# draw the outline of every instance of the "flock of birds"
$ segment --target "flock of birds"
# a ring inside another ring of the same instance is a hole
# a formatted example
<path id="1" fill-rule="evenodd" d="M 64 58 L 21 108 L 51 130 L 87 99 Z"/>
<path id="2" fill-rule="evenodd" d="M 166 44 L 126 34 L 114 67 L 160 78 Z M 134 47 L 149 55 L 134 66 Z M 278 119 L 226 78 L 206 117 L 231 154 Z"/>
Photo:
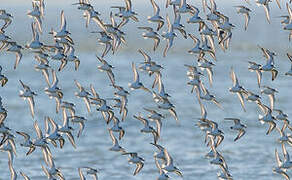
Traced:
<path id="1" fill-rule="evenodd" d="M 34 20 L 31 24 L 32 34 L 32 40 L 23 47 L 6 34 L 5 29 L 13 22 L 13 16 L 4 10 L 0 10 L 0 20 L 5 22 L 0 31 L 1 50 L 16 54 L 14 69 L 18 68 L 21 60 L 23 50 L 28 50 L 34 53 L 34 58 L 39 64 L 34 66 L 36 71 L 41 71 L 44 79 L 48 86 L 44 90 L 50 99 L 55 99 L 56 105 L 56 113 L 62 113 L 63 125 L 59 124 L 50 117 L 45 116 L 43 121 L 34 121 L 33 125 L 38 136 L 33 140 L 27 132 L 16 131 L 6 126 L 5 121 L 8 113 L 3 104 L 0 95 L 0 133 L 2 137 L 0 144 L 0 150 L 8 153 L 8 165 L 11 175 L 11 180 L 16 180 L 19 173 L 26 180 L 31 179 L 23 172 L 17 172 L 12 165 L 16 154 L 15 135 L 23 136 L 24 140 L 20 145 L 28 149 L 26 156 L 31 155 L 37 149 L 41 149 L 44 158 L 42 168 L 46 177 L 51 180 L 56 179 L 66 179 L 61 169 L 56 166 L 50 148 L 64 148 L 66 136 L 73 148 L 77 148 L 75 137 L 80 138 L 85 129 L 86 117 L 78 116 L 74 103 L 63 100 L 63 94 L 57 75 L 57 71 L 63 71 L 68 62 L 74 62 L 76 72 L 81 61 L 75 54 L 74 42 L 68 29 L 64 11 L 61 12 L 61 24 L 59 30 L 50 29 L 50 33 L 55 44 L 50 45 L 40 42 L 39 36 L 43 33 L 42 24 L 44 17 L 45 5 L 44 0 L 32 0 L 32 10 L 26 14 Z M 160 15 L 160 8 L 154 0 L 149 0 L 154 10 L 154 14 L 147 17 L 147 22 L 156 24 L 156 28 L 148 26 L 137 28 L 144 31 L 141 35 L 146 39 L 154 40 L 153 52 L 160 44 L 160 36 L 168 42 L 162 54 L 166 57 L 174 42 L 178 31 L 185 39 L 189 37 L 194 41 L 194 47 L 186 52 L 197 55 L 197 65 L 185 65 L 187 69 L 188 85 L 192 86 L 191 93 L 195 92 L 201 111 L 201 116 L 198 120 L 197 125 L 205 134 L 205 143 L 210 147 L 210 151 L 206 155 L 211 164 L 219 166 L 221 170 L 218 174 L 219 179 L 233 179 L 231 173 L 223 156 L 218 149 L 224 138 L 224 134 L 216 122 L 208 119 L 204 103 L 211 102 L 224 109 L 216 98 L 206 87 L 207 83 L 212 87 L 213 79 L 213 69 L 216 58 L 216 42 L 223 51 L 227 50 L 230 44 L 232 36 L 232 30 L 235 26 L 229 22 L 229 18 L 219 11 L 214 0 L 202 0 L 203 10 L 207 17 L 203 19 L 199 9 L 183 0 L 167 0 L 166 8 L 173 8 L 174 21 L 171 21 L 167 13 L 165 18 Z M 145 160 L 136 152 L 129 151 L 119 145 L 126 132 L 121 124 L 127 119 L 128 111 L 127 107 L 129 92 L 115 81 L 114 68 L 104 59 L 109 52 L 116 53 L 122 45 L 126 43 L 126 33 L 122 30 L 130 21 L 139 22 L 138 15 L 133 9 L 131 0 L 125 0 L 125 5 L 110 7 L 115 10 L 110 12 L 110 24 L 106 23 L 100 19 L 100 13 L 95 10 L 88 0 L 80 0 L 74 4 L 83 12 L 83 16 L 86 20 L 86 28 L 93 21 L 102 30 L 91 32 L 101 34 L 97 42 L 105 47 L 103 52 L 95 56 L 100 63 L 97 69 L 107 74 L 112 87 L 115 91 L 112 98 L 102 98 L 96 91 L 92 84 L 89 91 L 76 80 L 74 81 L 77 89 L 75 96 L 82 99 L 89 113 L 92 106 L 96 107 L 96 111 L 100 112 L 109 128 L 108 132 L 113 144 L 109 150 L 129 156 L 128 162 L 136 166 L 133 175 L 137 175 L 143 168 Z M 169 174 L 174 173 L 183 178 L 183 173 L 176 165 L 167 148 L 159 144 L 163 122 L 166 117 L 161 111 L 166 111 L 179 123 L 179 119 L 176 113 L 175 106 L 170 100 L 171 96 L 165 91 L 162 73 L 164 68 L 156 62 L 142 49 L 137 50 L 146 59 L 138 67 L 132 62 L 133 81 L 127 85 L 132 90 L 145 90 L 145 96 L 152 96 L 157 108 L 143 108 L 147 116 L 137 113 L 132 117 L 144 123 L 140 133 L 152 134 L 153 142 L 149 143 L 159 150 L 154 153 L 155 164 L 159 172 L 157 180 L 165 180 L 170 178 Z M 292 162 L 286 149 L 286 144 L 292 145 L 292 136 L 285 132 L 287 128 L 292 130 L 287 116 L 281 109 L 274 109 L 277 90 L 271 87 L 262 85 L 262 75 L 268 72 L 272 73 L 272 82 L 277 78 L 278 72 L 275 66 L 274 58 L 276 54 L 270 50 L 259 46 L 267 63 L 261 64 L 249 61 L 249 71 L 256 72 L 259 91 L 263 96 L 268 96 L 270 100 L 269 105 L 263 103 L 259 94 L 245 89 L 240 83 L 232 66 L 230 74 L 233 85 L 229 89 L 230 93 L 237 95 L 243 111 L 245 111 L 245 101 L 254 102 L 262 112 L 257 119 L 262 123 L 270 124 L 266 134 L 268 135 L 276 128 L 280 134 L 278 141 L 282 144 L 283 159 L 275 148 L 276 167 L 272 171 L 281 175 L 286 179 L 290 179 L 286 171 L 292 168 Z M 30 112 L 33 120 L 35 116 L 35 105 L 34 100 L 37 95 L 29 86 L 27 82 L 19 81 L 21 88 L 19 96 L 28 102 Z M 235 123 L 230 128 L 238 133 L 233 141 L 237 141 L 245 135 L 247 127 L 237 117 L 228 117 L 224 119 Z M 78 172 L 81 180 L 85 180 L 87 176 L 92 176 L 95 180 L 100 171 L 93 167 L 79 167 Z M 289 40 L 292 36 L 292 12 L 287 1 L 286 6 L 289 15 L 281 16 L 284 30 L 290 31 Z M 200 38 L 185 31 L 184 25 L 180 23 L 181 15 L 185 16 L 190 15 L 186 23 L 197 25 Z M 244 28 L 247 31 L 251 10 L 247 7 L 242 5 L 235 7 L 238 13 L 245 17 Z M 146 72 L 150 77 L 154 76 L 152 87 L 148 88 L 144 86 L 140 78 L 138 70 Z M 256 4 L 264 8 L 268 22 L 270 22 L 270 14 L 269 4 L 272 0 L 257 0 Z M 3 88 L 9 79 L 3 73 L 0 65 L 0 82 Z M 80 128 L 76 137 L 72 134 L 74 130 L 71 124 L 79 124 Z M 61 63 L 56 71 L 48 64 L 54 61 Z M 201 80 L 203 75 L 205 70 L 208 77 L 208 83 Z M 160 35 L 160 31 L 166 22 L 168 30 Z M 45 123 L 45 131 L 40 130 L 39 123 Z M 282 128 L 277 127 L 276 120 L 282 121 Z M 292 76 L 292 66 L 285 75 Z M 287 53 L 288 59 L 292 62 L 292 55 Z M 108 105 L 109 100 L 115 102 L 113 106 Z M 277 0 L 277 4 L 281 9 L 281 3 Z M 117 18 L 121 19 L 119 23 L 115 22 Z M 250 1 L 245 2 L 250 6 Z M 273 115 L 274 111 L 278 115 Z"/>

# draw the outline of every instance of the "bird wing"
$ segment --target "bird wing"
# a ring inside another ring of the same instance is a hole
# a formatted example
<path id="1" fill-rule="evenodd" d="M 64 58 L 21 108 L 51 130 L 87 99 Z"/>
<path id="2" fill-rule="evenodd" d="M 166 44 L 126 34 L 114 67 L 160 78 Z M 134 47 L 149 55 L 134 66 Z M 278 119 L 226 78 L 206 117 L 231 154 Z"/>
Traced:
<path id="1" fill-rule="evenodd" d="M 155 121 L 156 123 L 157 129 L 157 133 L 158 137 L 160 137 L 162 124 L 161 120 L 157 120 Z"/>
<path id="2" fill-rule="evenodd" d="M 36 33 L 35 29 L 35 25 L 32 21 L 31 25 L 33 37 L 33 41 L 36 40 Z"/>
<path id="3" fill-rule="evenodd" d="M 289 153 L 287 151 L 284 143 L 282 143 L 282 149 L 284 157 L 286 160 L 287 161 L 289 162 L 290 160 Z"/>
<path id="4" fill-rule="evenodd" d="M 35 146 L 31 146 L 29 150 L 26 154 L 27 156 L 32 153 L 35 149 Z"/>
<path id="5" fill-rule="evenodd" d="M 28 97 L 28 100 L 31 113 L 31 114 L 34 119 L 34 113 L 35 115 L 34 110 L 34 105 L 35 107 L 34 98 L 32 97 Z"/>
<path id="6" fill-rule="evenodd" d="M 80 168 L 78 168 L 78 172 L 80 177 L 80 180 L 86 180 L 82 172 L 82 169 Z"/>
<path id="7" fill-rule="evenodd" d="M 84 125 L 85 127 L 84 122 L 79 122 L 80 129 L 79 130 L 77 135 L 78 139 L 82 133 L 84 129 Z"/>
<path id="8" fill-rule="evenodd" d="M 38 16 L 39 17 L 35 17 L 36 23 L 37 26 L 40 33 L 42 34 L 42 21 L 40 17 Z"/>
<path id="9" fill-rule="evenodd" d="M 290 178 L 286 172 L 282 171 L 281 172 L 280 174 L 287 180 L 290 180 Z"/>
<path id="10" fill-rule="evenodd" d="M 87 109 L 90 114 L 91 111 L 90 103 L 88 97 L 84 97 L 83 99 L 85 103 Z"/>
<path id="11" fill-rule="evenodd" d="M 144 165 L 144 163 L 142 162 L 140 162 L 136 164 L 136 168 L 134 172 L 134 176 L 140 172 Z"/>
<path id="12" fill-rule="evenodd" d="M 224 120 L 230 120 L 234 121 L 235 125 L 236 124 L 240 122 L 240 119 L 236 118 L 224 118 Z"/>
<path id="13" fill-rule="evenodd" d="M 230 75 L 233 83 L 233 87 L 234 86 L 238 85 L 238 80 L 234 71 L 233 67 L 231 67 L 231 71 Z"/>
<path id="14" fill-rule="evenodd" d="M 27 175 L 22 172 L 19 173 L 23 176 L 24 180 L 30 180 L 30 179 Z"/>
<path id="15" fill-rule="evenodd" d="M 151 61 L 151 57 L 144 52 L 143 50 L 139 49 L 138 52 L 142 54 L 145 60 L 143 61 L 146 63 L 150 63 Z"/>
<path id="16" fill-rule="evenodd" d="M 139 74 L 138 73 L 134 62 L 132 62 L 132 70 L 134 74 L 134 82 L 139 82 Z"/>
<path id="17" fill-rule="evenodd" d="M 49 76 L 48 70 L 47 69 L 43 69 L 42 71 L 42 75 L 43 74 L 48 85 L 50 85 Z"/>
<path id="18" fill-rule="evenodd" d="M 59 80 L 58 79 L 56 75 L 56 71 L 52 68 L 52 74 L 53 78 L 52 87 L 56 88 Z"/>
<path id="19" fill-rule="evenodd" d="M 162 170 L 157 158 L 155 156 L 155 162 L 156 166 L 160 173 Z"/>
<path id="20" fill-rule="evenodd" d="M 42 165 L 42 168 L 47 177 L 50 177 L 51 176 L 46 168 Z"/>
<path id="21" fill-rule="evenodd" d="M 86 14 L 84 14 L 86 18 L 86 27 L 87 29 L 90 23 L 91 17 L 91 12 L 86 10 L 86 11 L 83 12 Z"/>
<path id="22" fill-rule="evenodd" d="M 274 105 L 275 98 L 274 94 L 269 94 L 271 95 L 268 95 L 270 101 L 271 109 L 272 111 L 274 107 Z"/>
<path id="23" fill-rule="evenodd" d="M 125 0 L 126 5 L 126 9 L 127 11 L 131 11 L 132 6 L 131 1 L 132 0 Z"/>
<path id="24" fill-rule="evenodd" d="M 277 151 L 277 149 L 275 149 L 275 156 L 278 167 L 280 167 L 282 163 L 280 159 L 279 155 Z"/>
<path id="25" fill-rule="evenodd" d="M 236 93 L 240 101 L 242 107 L 244 111 L 246 111 L 244 102 L 243 97 L 243 95 L 239 92 L 237 93 Z"/>
<path id="26" fill-rule="evenodd" d="M 144 118 L 140 115 L 139 116 L 133 115 L 133 117 L 141 121 L 144 125 L 145 126 L 149 126 L 149 124 L 148 120 Z"/>
<path id="27" fill-rule="evenodd" d="M 107 71 L 107 74 L 112 84 L 115 84 L 115 78 L 113 73 L 111 69 L 110 71 Z"/>
<path id="28" fill-rule="evenodd" d="M 168 26 L 168 31 L 172 31 L 172 25 L 169 18 L 168 14 L 166 14 L 166 18 Z"/>
<path id="29" fill-rule="evenodd" d="M 164 21 L 160 21 L 159 20 L 158 25 L 156 30 L 158 31 L 163 27 L 164 23 Z"/>
<path id="30" fill-rule="evenodd" d="M 292 12 L 290 7 L 288 3 L 286 3 L 286 5 L 289 17 L 289 23 L 291 23 L 292 19 Z"/>
<path id="31" fill-rule="evenodd" d="M 213 72 L 211 68 L 206 68 L 206 70 L 207 72 L 210 85 L 211 87 L 213 83 Z"/>
<path id="32" fill-rule="evenodd" d="M 43 138 L 42 132 L 37 123 L 37 121 L 34 122 L 34 127 L 36 131 L 37 135 L 39 139 Z"/>
<path id="33" fill-rule="evenodd" d="M 241 129 L 238 134 L 236 138 L 233 140 L 236 141 L 240 138 L 245 134 L 245 130 Z"/>
<path id="34" fill-rule="evenodd" d="M 200 102 L 200 106 L 202 119 L 206 119 L 207 117 L 207 112 L 203 104 Z"/>
<path id="35" fill-rule="evenodd" d="M 212 100 L 212 102 L 216 105 L 221 109 L 223 109 L 222 105 L 215 99 L 215 96 Z"/>
<path id="36" fill-rule="evenodd" d="M 291 63 L 292 63 L 292 55 L 288 53 L 287 52 L 287 57 L 288 57 Z"/>
<path id="37" fill-rule="evenodd" d="M 61 71 L 63 68 L 64 70 L 64 68 L 67 64 L 67 60 L 65 58 L 61 60 L 61 64 L 58 70 L 59 71 Z"/>
<path id="38" fill-rule="evenodd" d="M 259 46 L 258 44 L 258 46 L 262 51 L 264 55 L 264 57 L 268 60 L 270 56 L 268 55 L 267 51 L 268 50 L 264 48 Z"/>
<path id="39" fill-rule="evenodd" d="M 264 5 L 263 5 L 265 12 L 268 23 L 270 23 L 270 15 L 269 10 L 270 12 L 269 7 L 269 6 L 270 5 L 266 4 Z"/>
<path id="40" fill-rule="evenodd" d="M 276 78 L 278 74 L 278 71 L 276 69 L 272 69 L 272 80 L 273 82 Z"/>
<path id="41" fill-rule="evenodd" d="M 105 32 L 107 32 L 107 30 L 103 22 L 101 22 L 103 21 L 98 18 L 100 17 L 95 16 L 91 18 L 93 19 L 93 21 L 97 23 L 98 26 Z"/>
<path id="42" fill-rule="evenodd" d="M 256 70 L 257 78 L 258 86 L 260 87 L 262 76 L 262 74 L 260 70 Z"/>
<path id="43" fill-rule="evenodd" d="M 161 79 L 161 74 L 158 74 L 158 91 L 159 93 L 163 92 L 164 94 L 164 86 Z"/>
<path id="44" fill-rule="evenodd" d="M 11 175 L 11 180 L 16 180 L 17 179 L 17 175 L 13 167 L 12 162 L 13 161 L 9 161 L 8 164 L 9 164 L 9 168 Z"/>
<path id="45" fill-rule="evenodd" d="M 266 135 L 270 134 L 270 131 L 271 133 L 276 126 L 276 123 L 274 122 L 269 122 L 269 128 L 267 132 L 266 131 Z"/>
<path id="46" fill-rule="evenodd" d="M 112 131 L 113 130 L 108 129 L 110 136 L 112 140 L 113 145 L 115 145 L 117 142 L 117 140 Z"/>
<path id="47" fill-rule="evenodd" d="M 16 133 L 24 137 L 26 141 L 27 140 L 31 138 L 30 137 L 27 133 L 16 131 Z"/>
<path id="48" fill-rule="evenodd" d="M 138 29 L 144 29 L 150 32 L 154 31 L 153 30 L 153 28 L 149 27 L 138 27 Z"/>
<path id="49" fill-rule="evenodd" d="M 166 54 L 171 47 L 172 47 L 173 43 L 173 38 L 169 39 L 167 39 L 167 44 L 165 48 L 163 53 L 163 57 L 166 57 Z"/>
<path id="50" fill-rule="evenodd" d="M 66 133 L 66 134 L 73 147 L 76 149 L 76 146 L 74 138 L 71 132 L 70 132 Z"/>
<path id="51" fill-rule="evenodd" d="M 158 37 L 156 37 L 152 40 L 154 40 L 154 44 L 153 51 L 155 51 L 159 45 L 160 41 L 160 38 Z"/>
<path id="52" fill-rule="evenodd" d="M 204 85 L 202 81 L 200 84 L 200 87 L 204 94 L 205 96 L 207 94 L 207 90 Z"/>
<path id="53" fill-rule="evenodd" d="M 150 0 L 154 10 L 154 15 L 159 15 L 160 11 L 160 9 L 158 5 L 156 4 L 154 0 Z"/>
<path id="54" fill-rule="evenodd" d="M 29 90 L 31 89 L 20 80 L 19 81 L 22 86 L 24 88 L 22 89 Z"/>
<path id="55" fill-rule="evenodd" d="M 250 20 L 250 15 L 247 13 L 244 14 L 245 20 L 245 29 L 246 31 Z"/>
<path id="56" fill-rule="evenodd" d="M 98 93 L 96 93 L 94 86 L 92 84 L 90 85 L 91 91 L 94 97 L 99 99 L 99 97 Z"/>
<path id="57" fill-rule="evenodd" d="M 74 79 L 75 84 L 80 91 L 84 90 L 83 89 L 83 88 L 79 82 L 75 79 L 75 81 Z"/>
<path id="58" fill-rule="evenodd" d="M 112 27 L 117 27 L 116 21 L 115 20 L 112 14 L 112 12 L 110 12 L 110 18 L 112 25 Z"/>
<path id="59" fill-rule="evenodd" d="M 173 164 L 173 160 L 166 148 L 163 149 L 163 150 L 166 161 L 166 165 L 169 165 Z"/>
<path id="60" fill-rule="evenodd" d="M 56 131 L 57 127 L 57 126 L 56 122 L 51 118 L 49 117 L 47 118 L 49 122 L 50 122 L 52 126 L 52 130 L 53 132 Z"/>
<path id="61" fill-rule="evenodd" d="M 61 13 L 61 24 L 60 28 L 61 26 L 61 31 L 65 31 L 66 29 L 66 20 L 64 14 L 64 10 L 62 10 Z"/>
<path id="62" fill-rule="evenodd" d="M 188 37 L 192 37 L 190 38 L 194 41 L 194 45 L 196 45 L 198 42 L 198 38 L 195 36 L 191 34 L 187 34 L 190 36 Z"/>
<path id="63" fill-rule="evenodd" d="M 170 113 L 174 118 L 179 125 L 179 122 L 176 112 L 174 108 L 170 108 L 169 111 Z"/>

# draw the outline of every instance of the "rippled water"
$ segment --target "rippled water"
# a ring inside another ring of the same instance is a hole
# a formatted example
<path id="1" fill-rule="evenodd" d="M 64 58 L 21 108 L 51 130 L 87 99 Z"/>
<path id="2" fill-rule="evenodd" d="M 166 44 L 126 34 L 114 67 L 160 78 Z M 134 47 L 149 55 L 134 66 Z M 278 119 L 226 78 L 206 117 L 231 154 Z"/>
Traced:
<path id="1" fill-rule="evenodd" d="M 288 71 L 290 64 L 285 54 L 291 48 L 287 39 L 288 34 L 282 31 L 277 18 L 272 18 L 272 24 L 268 25 L 264 16 L 263 9 L 253 5 L 253 12 L 248 32 L 242 32 L 243 22 L 243 17 L 237 15 L 232 6 L 240 3 L 227 3 L 225 0 L 222 4 L 218 2 L 218 6 L 224 14 L 231 16 L 231 20 L 236 26 L 230 48 L 225 53 L 218 49 L 216 54 L 218 60 L 214 69 L 214 85 L 208 89 L 218 98 L 225 110 L 221 110 L 213 104 L 207 103 L 206 107 L 209 119 L 216 121 L 225 134 L 225 139 L 218 149 L 224 156 L 234 179 L 281 179 L 281 176 L 272 174 L 272 167 L 276 165 L 274 151 L 276 147 L 280 150 L 280 145 L 275 141 L 279 135 L 275 130 L 269 136 L 265 135 L 268 125 L 261 125 L 258 120 L 259 111 L 255 104 L 246 102 L 247 113 L 243 112 L 237 97 L 229 93 L 228 89 L 232 84 L 229 75 L 230 67 L 233 66 L 241 84 L 247 89 L 259 93 L 255 74 L 247 70 L 248 60 L 253 60 L 259 63 L 265 63 L 257 44 L 277 52 L 276 65 L 280 73 L 275 81 L 271 83 L 271 77 L 270 73 L 264 73 L 262 84 L 277 88 L 279 92 L 276 96 L 275 106 L 290 115 L 292 106 L 291 99 L 291 78 L 284 76 L 284 72 Z M 143 111 L 142 107 L 156 107 L 149 95 L 142 91 L 133 91 L 129 97 L 128 107 L 129 111 L 128 117 L 122 125 L 126 131 L 125 135 L 120 144 L 129 151 L 136 151 L 146 160 L 144 168 L 136 177 L 131 176 L 136 166 L 128 164 L 127 158 L 113 152 L 108 151 L 112 143 L 107 131 L 107 127 L 101 115 L 95 111 L 88 115 L 83 100 L 75 98 L 74 93 L 77 89 L 73 82 L 75 78 L 87 89 L 92 82 L 101 97 L 106 98 L 112 97 L 113 90 L 106 75 L 97 70 L 98 62 L 95 57 L 96 53 L 100 54 L 102 47 L 96 45 L 95 35 L 87 33 L 96 28 L 92 23 L 89 30 L 85 29 L 84 21 L 81 17 L 81 12 L 77 10 L 64 0 L 59 7 L 48 2 L 44 24 L 48 29 L 59 22 L 59 13 L 61 9 L 65 9 L 65 13 L 72 36 L 76 43 L 76 51 L 82 61 L 78 72 L 73 71 L 73 65 L 69 64 L 63 71 L 57 74 L 64 93 L 64 100 L 75 102 L 77 109 L 77 114 L 88 118 L 83 135 L 76 141 L 77 149 L 73 149 L 70 143 L 66 142 L 65 147 L 61 149 L 51 148 L 55 161 L 56 166 L 60 168 L 67 179 L 78 179 L 77 168 L 81 166 L 90 166 L 100 169 L 99 179 L 119 180 L 124 179 L 155 179 L 158 175 L 153 158 L 153 152 L 157 150 L 149 143 L 153 140 L 150 135 L 139 133 L 143 125 L 138 121 L 132 118 L 132 115 Z M 204 134 L 195 126 L 196 118 L 200 116 L 200 109 L 194 94 L 190 93 L 191 87 L 187 86 L 186 69 L 183 64 L 195 64 L 195 58 L 185 52 L 192 47 L 192 40 L 183 40 L 180 35 L 166 58 L 162 58 L 162 51 L 166 42 L 161 43 L 157 53 L 150 52 L 152 41 L 142 40 L 134 27 L 147 24 L 144 21 L 137 24 L 130 23 L 126 28 L 128 43 L 115 55 L 110 55 L 105 58 L 115 67 L 114 71 L 117 84 L 127 87 L 128 82 L 132 81 L 133 76 L 130 65 L 132 61 L 137 63 L 143 61 L 142 56 L 137 52 L 137 48 L 143 48 L 155 60 L 165 68 L 162 73 L 166 91 L 171 95 L 181 124 L 177 125 L 174 119 L 166 112 L 162 112 L 168 116 L 163 122 L 162 134 L 160 144 L 166 147 L 183 173 L 186 180 L 199 179 L 209 180 L 216 179 L 216 174 L 220 169 L 216 166 L 210 165 L 208 160 L 203 157 L 209 150 L 204 143 Z M 36 104 L 36 119 L 44 130 L 43 116 L 50 116 L 61 124 L 61 114 L 55 114 L 55 102 L 47 97 L 43 90 L 46 84 L 40 72 L 36 72 L 33 67 L 33 54 L 26 52 L 17 70 L 13 70 L 15 55 L 4 52 L 0 53 L 0 63 L 3 68 L 3 73 L 10 79 L 5 87 L 0 89 L 0 94 L 8 113 L 6 124 L 14 130 L 27 132 L 35 137 L 32 118 L 27 103 L 17 96 L 20 89 L 19 79 L 28 84 L 39 95 L 35 98 Z M 13 36 L 21 45 L 30 40 L 30 19 L 24 15 L 32 4 L 23 2 L 22 7 L 7 2 L 3 7 L 14 15 L 14 22 L 7 30 L 7 34 Z M 22 138 L 17 135 L 17 156 L 14 162 L 14 166 L 17 172 L 23 171 L 33 179 L 46 179 L 41 169 L 43 163 L 41 151 L 37 149 L 31 156 L 25 156 L 26 150 L 18 145 Z M 231 122 L 223 122 L 224 117 L 238 117 L 248 126 L 246 134 L 237 142 L 232 142 L 237 133 L 230 130 Z M 0 180 L 9 179 L 9 171 L 7 165 L 7 153 L 0 152 Z M 142 21 L 149 15 L 150 8 L 146 9 L 140 4 L 147 4 L 138 0 L 136 7 Z M 147 87 L 151 86 L 153 78 L 140 71 L 140 76 L 143 82 Z M 103 13 L 109 13 L 108 9 L 111 4 L 102 1 L 102 6 L 94 5 Z M 272 6 L 272 12 L 271 17 L 287 13 L 278 11 L 277 6 Z M 192 26 L 187 25 L 188 32 L 196 34 Z M 262 96 L 263 102 L 268 105 L 268 97 Z M 51 66 L 58 67 L 59 63 L 52 61 Z M 45 33 L 41 38 L 46 40 L 50 37 Z M 179 179 L 177 175 L 171 174 L 172 179 Z M 76 125 L 74 134 L 77 134 L 78 126 Z M 112 2 L 117 5 L 123 1 Z M 187 17 L 183 17 L 183 23 Z M 204 81 L 208 81 L 205 75 Z M 166 13 L 163 8 L 162 14 Z M 292 148 L 288 147 L 289 153 Z"/>

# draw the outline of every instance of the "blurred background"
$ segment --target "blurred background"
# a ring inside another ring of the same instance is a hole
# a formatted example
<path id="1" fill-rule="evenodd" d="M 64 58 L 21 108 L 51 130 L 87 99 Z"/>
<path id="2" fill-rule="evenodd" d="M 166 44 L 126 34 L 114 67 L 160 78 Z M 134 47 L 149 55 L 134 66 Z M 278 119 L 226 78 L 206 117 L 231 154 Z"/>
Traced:
<path id="1" fill-rule="evenodd" d="M 289 32 L 283 30 L 278 16 L 288 14 L 283 1 L 281 11 L 275 2 L 270 3 L 271 25 L 267 22 L 263 8 L 258 6 L 252 1 L 250 6 L 243 0 L 230 1 L 226 0 L 216 1 L 219 11 L 230 17 L 230 22 L 235 25 L 230 48 L 224 52 L 219 48 L 216 49 L 217 62 L 214 68 L 214 82 L 213 87 L 206 86 L 210 92 L 216 96 L 224 108 L 223 111 L 211 103 L 205 103 L 209 119 L 216 121 L 225 134 L 225 138 L 219 150 L 225 158 L 234 179 L 281 179 L 282 177 L 272 173 L 272 169 L 276 164 L 274 155 L 275 147 L 281 152 L 280 145 L 276 141 L 280 134 L 275 129 L 269 136 L 265 135 L 268 128 L 267 124 L 263 125 L 259 123 L 258 116 L 260 112 L 255 104 L 246 102 L 247 113 L 243 112 L 239 102 L 237 96 L 229 93 L 228 89 L 232 84 L 229 74 L 231 66 L 233 66 L 240 82 L 245 88 L 259 94 L 260 90 L 257 86 L 256 74 L 248 71 L 248 61 L 253 61 L 264 64 L 264 59 L 258 45 L 269 49 L 277 54 L 275 61 L 279 74 L 276 80 L 271 82 L 271 73 L 263 73 L 262 84 L 270 86 L 277 89 L 275 106 L 291 116 L 292 79 L 283 74 L 290 69 L 290 62 L 286 56 L 287 52 L 292 52 L 288 37 Z M 101 115 L 92 108 L 92 113 L 88 115 L 83 101 L 73 95 L 77 90 L 74 83 L 75 78 L 88 90 L 90 83 L 94 85 L 101 97 L 106 98 L 113 97 L 113 88 L 109 86 L 110 82 L 105 74 L 96 69 L 99 64 L 94 55 L 101 55 L 103 47 L 96 42 L 97 34 L 89 33 L 100 29 L 93 21 L 87 29 L 81 11 L 71 4 L 78 1 L 64 0 L 46 0 L 45 17 L 43 21 L 43 34 L 39 39 L 46 44 L 53 44 L 52 38 L 48 33 L 51 28 L 59 29 L 61 10 L 64 10 L 68 28 L 75 43 L 76 54 L 81 59 L 80 69 L 75 73 L 73 64 L 68 64 L 63 71 L 57 73 L 64 96 L 64 100 L 74 102 L 77 108 L 76 113 L 87 118 L 83 135 L 78 139 L 76 138 L 77 149 L 73 149 L 70 143 L 66 142 L 65 147 L 61 149 L 51 148 L 55 161 L 56 166 L 60 168 L 66 179 L 79 179 L 77 167 L 88 166 L 100 169 L 99 178 L 112 180 L 125 179 L 133 180 L 156 179 L 159 174 L 154 163 L 153 154 L 156 148 L 149 144 L 153 139 L 149 134 L 141 134 L 140 130 L 144 125 L 131 117 L 141 111 L 144 115 L 143 107 L 156 107 L 151 96 L 140 90 L 132 91 L 128 103 L 129 114 L 126 120 L 122 125 L 126 132 L 125 137 L 119 144 L 129 151 L 136 151 L 146 160 L 144 168 L 137 176 L 131 176 L 136 166 L 128 164 L 127 158 L 116 153 L 108 151 L 112 144 L 106 125 Z M 166 110 L 162 112 L 168 117 L 163 121 L 162 134 L 160 144 L 166 147 L 172 156 L 175 163 L 182 171 L 186 180 L 199 179 L 209 180 L 216 179 L 219 168 L 210 164 L 204 156 L 210 150 L 204 143 L 204 135 L 195 124 L 200 116 L 200 108 L 195 95 L 190 93 L 191 87 L 187 85 L 186 69 L 183 64 L 196 64 L 196 57 L 186 52 L 193 47 L 193 42 L 190 38 L 184 39 L 179 32 L 166 58 L 161 57 L 166 41 L 161 40 L 161 44 L 156 52 L 152 51 L 153 41 L 141 38 L 142 31 L 136 28 L 140 26 L 157 26 L 147 22 L 147 16 L 153 15 L 153 9 L 150 1 L 132 0 L 133 10 L 138 13 L 139 23 L 130 22 L 122 29 L 126 34 L 127 44 L 122 46 L 115 55 L 109 53 L 105 58 L 114 68 L 117 84 L 125 87 L 134 79 L 131 67 L 132 62 L 139 63 L 144 61 L 143 57 L 136 51 L 141 48 L 163 67 L 163 81 L 167 92 L 172 96 L 171 100 L 175 106 L 180 122 L 179 126 Z M 30 86 L 38 95 L 35 99 L 36 103 L 36 118 L 44 130 L 44 116 L 51 116 L 57 123 L 62 124 L 61 114 L 55 114 L 55 101 L 48 98 L 43 90 L 46 84 L 40 72 L 34 70 L 35 61 L 32 53 L 24 50 L 24 55 L 17 69 L 13 70 L 15 55 L 1 50 L 0 55 L 0 64 L 3 68 L 2 73 L 6 75 L 9 80 L 6 86 L 0 89 L 0 94 L 3 100 L 4 107 L 8 110 L 6 125 L 14 130 L 27 132 L 36 138 L 32 120 L 27 103 L 18 96 L 20 88 L 19 79 Z M 14 16 L 12 24 L 6 29 L 6 34 L 23 46 L 32 39 L 31 25 L 32 20 L 27 15 L 27 11 L 32 9 L 32 2 L 25 0 L 10 0 L 1 3 L 1 7 Z M 24 138 L 17 136 L 17 156 L 14 162 L 16 172 L 23 171 L 34 180 L 47 179 L 40 166 L 44 164 L 39 148 L 31 156 L 24 156 L 27 150 L 19 145 Z M 101 19 L 108 23 L 111 6 L 124 4 L 123 0 L 107 1 L 103 0 L 95 1 L 90 1 L 96 11 L 101 13 Z M 232 123 L 223 121 L 224 117 L 233 117 L 242 119 L 242 123 L 247 125 L 247 132 L 238 142 L 232 142 L 238 133 L 229 129 Z M 235 5 L 245 5 L 252 10 L 248 30 L 244 32 L 244 17 L 236 13 Z M 9 180 L 9 174 L 7 153 L 0 151 L 0 180 Z M 198 36 L 198 25 L 187 24 L 186 19 L 191 16 L 185 13 L 182 17 L 181 23 L 185 25 L 187 32 Z M 155 0 L 161 9 L 161 16 L 172 15 L 172 8 L 165 9 L 165 1 Z M 149 88 L 154 80 L 145 73 L 139 72 L 142 82 Z M 201 10 L 201 1 L 187 1 Z M 263 104 L 269 104 L 268 96 L 262 95 Z M 55 68 L 59 66 L 58 62 L 51 61 L 50 65 Z M 170 174 L 171 179 L 182 179 L 174 174 Z M 201 11 L 200 16 L 206 20 L 205 14 Z M 78 131 L 78 125 L 75 125 L 75 136 Z M 159 32 L 167 31 L 167 25 Z M 207 73 L 203 80 L 207 82 Z M 291 148 L 287 147 L 290 153 Z"/>

